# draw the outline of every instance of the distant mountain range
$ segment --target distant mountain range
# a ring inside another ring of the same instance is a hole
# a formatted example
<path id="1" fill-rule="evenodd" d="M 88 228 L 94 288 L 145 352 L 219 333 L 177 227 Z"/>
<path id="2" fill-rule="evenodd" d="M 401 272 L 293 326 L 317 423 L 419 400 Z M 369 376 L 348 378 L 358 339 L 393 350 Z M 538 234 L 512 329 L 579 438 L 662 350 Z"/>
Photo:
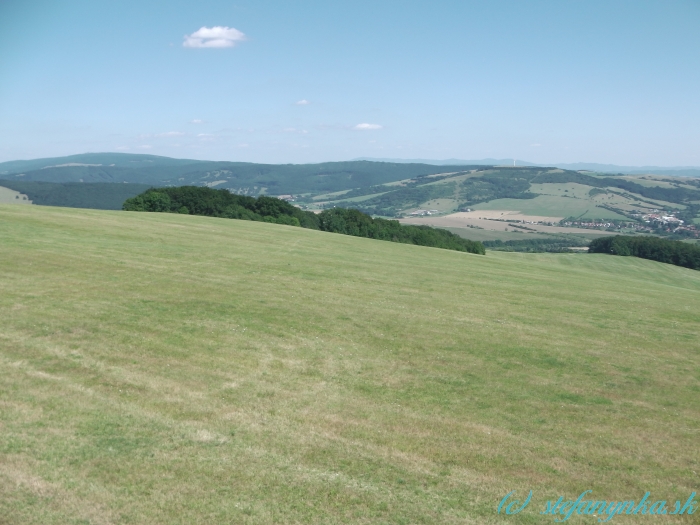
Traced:
<path id="1" fill-rule="evenodd" d="M 538 216 L 551 211 L 535 202 L 540 195 L 559 204 L 558 216 L 577 216 L 595 209 L 594 218 L 621 218 L 626 211 L 611 208 L 613 199 L 624 201 L 625 209 L 641 206 L 650 199 L 684 206 L 688 221 L 694 221 L 698 214 L 696 201 L 700 203 L 700 168 L 682 168 L 630 167 L 586 163 L 539 166 L 516 160 L 515 167 L 504 159 L 430 161 L 425 159 L 379 159 L 311 164 L 260 164 L 239 162 L 207 161 L 121 153 L 90 153 L 65 157 L 0 163 L 0 185 L 26 195 L 34 204 L 109 209 L 121 209 L 124 201 L 152 187 L 199 186 L 228 190 L 236 194 L 254 196 L 265 194 L 293 200 L 299 205 L 313 208 L 318 205 L 356 208 L 373 215 L 393 217 L 430 206 L 440 198 L 455 210 L 501 199 L 518 199 L 518 211 L 525 205 L 535 206 Z M 578 172 L 578 170 L 617 174 L 647 173 L 658 175 L 696 175 L 697 180 L 662 182 L 660 187 L 649 187 L 623 177 Z M 532 190 L 532 184 L 565 184 L 569 182 L 591 187 L 580 195 L 569 194 L 569 188 L 558 187 L 543 193 Z M 620 190 L 639 197 L 621 196 L 608 188 Z"/>
<path id="2" fill-rule="evenodd" d="M 140 154 L 112 153 L 86 153 L 62 157 L 11 161 L 0 163 L 0 176 L 34 170 L 67 167 L 106 167 L 135 168 L 145 168 L 157 166 L 179 166 L 204 162 L 196 160 L 180 159 L 152 155 Z"/>
<path id="3" fill-rule="evenodd" d="M 416 159 L 376 158 L 365 157 L 354 159 L 374 162 L 405 163 L 412 163 L 429 164 L 438 166 L 449 165 L 480 165 L 517 166 L 545 166 L 578 171 L 583 170 L 607 173 L 643 174 L 700 177 L 700 167 L 696 166 L 669 167 L 653 166 L 624 166 L 611 164 L 589 163 L 541 163 L 537 164 L 517 159 L 501 159 L 489 158 L 477 160 L 448 159 L 444 160 Z"/>
<path id="4" fill-rule="evenodd" d="M 313 164 L 263 164 L 222 161 L 207 161 L 121 153 L 88 153 L 63 157 L 13 161 L 0 163 L 0 179 L 17 183 L 124 183 L 154 186 L 173 186 L 194 185 L 229 189 L 234 193 L 252 195 L 320 194 L 366 187 L 435 174 L 461 172 L 494 165 L 513 166 L 512 159 L 492 159 L 470 160 L 450 159 L 439 161 L 424 159 L 358 159 L 350 161 Z M 694 167 L 667 168 L 652 166 L 640 167 L 585 163 L 556 164 L 548 166 L 571 170 L 588 170 L 607 173 L 667 175 L 700 177 L 700 168 Z M 538 165 L 516 159 L 515 166 L 530 167 Z"/>
<path id="5" fill-rule="evenodd" d="M 439 166 L 432 164 L 416 164 L 358 161 L 334 162 L 314 164 L 262 164 L 220 161 L 206 161 L 120 153 L 89 153 L 64 157 L 0 163 L 0 179 L 11 181 L 65 183 L 121 183 L 144 184 L 155 186 L 172 186 L 195 185 L 229 189 L 235 193 L 253 195 L 264 193 L 273 195 L 333 192 L 440 173 L 462 171 L 479 168 L 479 165 Z"/>
<path id="6" fill-rule="evenodd" d="M 547 164 L 535 164 L 520 160 L 514 159 L 501 159 L 489 158 L 469 161 L 458 159 L 447 159 L 443 160 L 425 159 L 410 159 L 388 158 L 382 158 L 360 157 L 351 160 L 356 161 L 382 162 L 395 163 L 427 164 L 439 166 L 448 165 L 486 165 L 513 166 L 515 161 L 515 166 L 554 166 Z"/>

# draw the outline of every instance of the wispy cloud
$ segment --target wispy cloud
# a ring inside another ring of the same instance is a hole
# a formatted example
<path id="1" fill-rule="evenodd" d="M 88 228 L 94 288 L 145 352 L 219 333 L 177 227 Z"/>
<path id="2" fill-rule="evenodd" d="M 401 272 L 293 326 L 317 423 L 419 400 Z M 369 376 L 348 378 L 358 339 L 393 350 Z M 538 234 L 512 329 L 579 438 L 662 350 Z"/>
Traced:
<path id="1" fill-rule="evenodd" d="M 309 105 L 310 103 L 308 100 L 304 99 L 303 99 L 296 102 L 296 105 L 304 106 L 305 105 Z"/>
<path id="2" fill-rule="evenodd" d="M 289 133 L 308 134 L 308 131 L 306 130 L 289 127 L 291 128 L 284 128 L 282 132 Z"/>
<path id="3" fill-rule="evenodd" d="M 150 133 L 140 134 L 135 137 L 139 140 L 145 140 L 154 138 L 175 137 L 180 137 L 186 135 L 186 132 L 174 131 L 168 131 L 170 132 L 156 133 Z"/>
<path id="4" fill-rule="evenodd" d="M 362 131 L 369 130 L 376 130 L 384 128 L 382 127 L 384 126 L 378 124 L 364 123 L 360 123 L 353 127 L 354 130 L 358 130 Z"/>
<path id="5" fill-rule="evenodd" d="M 200 119 L 194 119 L 189 122 L 192 124 L 200 124 L 204 123 L 204 120 Z"/>
<path id="6" fill-rule="evenodd" d="M 192 48 L 226 48 L 233 47 L 238 43 L 246 40 L 245 34 L 235 28 L 231 28 L 224 26 L 215 26 L 210 28 L 203 27 L 189 35 L 184 35 L 183 47 Z"/>
<path id="7" fill-rule="evenodd" d="M 141 149 L 147 149 L 145 150 L 152 149 L 153 146 L 149 145 L 145 144 L 147 145 L 141 145 L 137 147 Z"/>
<path id="8" fill-rule="evenodd" d="M 539 147 L 542 145 L 539 143 L 535 143 L 530 145 L 532 147 Z"/>

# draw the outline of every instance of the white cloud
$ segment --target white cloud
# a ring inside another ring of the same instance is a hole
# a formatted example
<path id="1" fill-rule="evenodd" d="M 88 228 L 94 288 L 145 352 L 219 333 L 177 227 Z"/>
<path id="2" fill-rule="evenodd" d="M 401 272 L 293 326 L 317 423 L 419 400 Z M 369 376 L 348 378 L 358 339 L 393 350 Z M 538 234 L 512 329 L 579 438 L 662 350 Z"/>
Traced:
<path id="1" fill-rule="evenodd" d="M 114 148 L 119 151 L 127 151 L 131 149 L 127 146 L 121 146 Z"/>
<path id="2" fill-rule="evenodd" d="M 361 123 L 353 127 L 353 129 L 358 130 L 364 131 L 365 130 L 376 130 L 381 129 L 384 127 L 382 125 L 376 124 L 365 123 Z"/>
<path id="3" fill-rule="evenodd" d="M 296 105 L 308 105 L 311 103 L 308 100 L 304 99 L 303 99 L 296 102 Z"/>
<path id="4" fill-rule="evenodd" d="M 283 132 L 289 133 L 308 134 L 308 131 L 306 130 L 289 127 L 291 128 L 285 128 L 284 127 Z"/>
<path id="5" fill-rule="evenodd" d="M 226 48 L 233 47 L 239 42 L 246 40 L 245 34 L 236 29 L 223 26 L 215 26 L 210 28 L 206 27 L 202 27 L 190 35 L 184 35 L 183 47 L 194 48 Z"/>
<path id="6" fill-rule="evenodd" d="M 190 123 L 195 124 L 201 124 L 205 122 L 201 119 L 194 119 L 190 121 Z"/>
<path id="7" fill-rule="evenodd" d="M 141 149 L 152 149 L 152 146 L 150 145 L 139 145 L 141 146 L 137 146 Z"/>
<path id="8" fill-rule="evenodd" d="M 184 136 L 185 134 L 184 132 L 172 131 L 169 132 L 161 133 L 155 135 L 155 136 L 160 137 L 175 137 Z"/>
<path id="9" fill-rule="evenodd" d="M 535 143 L 530 145 L 532 146 L 530 147 L 539 147 L 542 145 L 539 143 Z"/>

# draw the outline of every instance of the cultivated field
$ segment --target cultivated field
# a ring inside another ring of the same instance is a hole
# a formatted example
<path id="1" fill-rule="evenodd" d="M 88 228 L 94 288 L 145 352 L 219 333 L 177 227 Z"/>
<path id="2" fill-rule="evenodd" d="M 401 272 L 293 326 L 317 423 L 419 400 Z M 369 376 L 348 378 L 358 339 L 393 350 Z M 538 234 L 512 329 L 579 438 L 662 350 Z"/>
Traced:
<path id="1" fill-rule="evenodd" d="M 553 523 L 554 516 L 540 516 L 546 500 L 573 499 L 588 488 L 598 500 L 637 500 L 649 490 L 652 499 L 683 500 L 700 488 L 700 345 L 700 272 L 638 259 L 600 255 L 488 253 L 484 256 L 337 235 L 278 225 L 202 217 L 3 205 L 0 211 L 0 524 L 217 524 L 221 523 L 426 524 Z M 519 497 L 534 491 L 531 505 L 518 516 L 496 515 L 499 500 L 514 489 Z M 696 516 L 616 516 L 611 523 L 696 523 Z M 594 516 L 574 516 L 568 523 L 598 523 Z"/>
<path id="2" fill-rule="evenodd" d="M 472 207 L 477 210 L 518 210 L 524 215 L 547 216 L 573 216 L 582 218 L 617 219 L 626 219 L 622 215 L 597 206 L 589 200 L 553 195 L 541 195 L 532 199 L 498 199 L 485 203 L 476 204 Z"/>
<path id="3" fill-rule="evenodd" d="M 0 204 L 31 204 L 31 200 L 28 200 L 27 196 L 22 194 L 19 192 L 0 186 Z"/>
<path id="4" fill-rule="evenodd" d="M 496 238 L 503 240 L 509 239 L 502 232 L 511 232 L 518 231 L 523 233 L 572 234 L 588 237 L 598 237 L 616 234 L 612 232 L 580 228 L 552 226 L 537 224 L 517 224 L 526 227 L 530 230 L 524 230 L 517 228 L 511 223 L 505 222 L 509 220 L 522 221 L 528 221 L 559 222 L 563 217 L 526 215 L 516 210 L 479 210 L 468 212 L 458 212 L 442 216 L 425 216 L 400 219 L 402 224 L 425 225 L 439 228 L 456 229 L 466 229 L 473 226 L 465 235 L 469 239 L 471 230 L 478 228 L 491 233 L 484 238 L 475 232 L 472 239 L 477 240 Z M 525 239 L 526 237 L 520 236 L 516 239 Z M 499 232 L 496 236 L 493 232 Z"/>

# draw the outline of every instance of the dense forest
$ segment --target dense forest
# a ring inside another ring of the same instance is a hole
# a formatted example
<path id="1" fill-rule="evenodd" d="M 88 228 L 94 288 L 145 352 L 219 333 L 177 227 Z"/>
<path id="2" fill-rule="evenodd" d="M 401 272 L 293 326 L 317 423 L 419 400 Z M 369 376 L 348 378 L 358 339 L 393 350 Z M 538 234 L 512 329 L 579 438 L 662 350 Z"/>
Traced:
<path id="1" fill-rule="evenodd" d="M 258 198 L 233 194 L 227 190 L 218 190 L 205 187 L 184 186 L 167 188 L 152 188 L 139 195 L 125 201 L 122 208 L 127 211 L 166 212 L 226 218 L 278 223 L 314 229 L 319 229 L 319 220 L 316 214 L 301 210 L 280 199 L 264 196 Z"/>
<path id="2" fill-rule="evenodd" d="M 467 179 L 461 184 L 460 208 L 465 208 L 481 202 L 487 202 L 491 200 L 508 198 L 515 199 L 532 199 L 539 195 L 529 191 L 530 187 L 529 180 L 537 175 L 542 169 L 536 168 L 534 169 L 523 169 L 516 171 L 509 169 L 503 169 L 488 171 L 480 177 Z"/>
<path id="3" fill-rule="evenodd" d="M 481 242 L 471 241 L 463 238 L 446 230 L 424 226 L 402 225 L 397 221 L 371 217 L 357 210 L 340 208 L 333 208 L 322 212 L 318 216 L 320 220 L 320 229 L 324 231 L 339 233 L 361 237 L 425 246 L 429 246 L 480 254 L 485 254 L 484 246 Z"/>
<path id="4" fill-rule="evenodd" d="M 126 200 L 123 205 L 124 211 L 135 211 L 177 213 L 276 223 L 381 240 L 448 249 L 480 254 L 486 253 L 483 244 L 464 239 L 448 231 L 428 227 L 404 226 L 396 221 L 373 218 L 356 210 L 337 208 L 326 210 L 319 214 L 304 211 L 283 200 L 267 196 L 253 197 L 232 194 L 227 190 L 219 190 L 203 187 L 186 186 L 169 188 L 152 188 L 139 195 Z"/>
<path id="5" fill-rule="evenodd" d="M 594 239 L 589 245 L 589 253 L 603 253 L 624 256 L 634 256 L 693 269 L 700 270 L 700 246 L 679 241 L 669 240 L 651 236 L 614 236 Z"/>
<path id="6" fill-rule="evenodd" d="M 27 195 L 33 204 L 51 206 L 113 210 L 122 209 L 122 205 L 125 200 L 141 193 L 150 187 L 144 184 L 88 183 L 73 182 L 69 183 L 59 183 L 32 181 L 17 181 L 1 180 L 0 185 Z"/>

